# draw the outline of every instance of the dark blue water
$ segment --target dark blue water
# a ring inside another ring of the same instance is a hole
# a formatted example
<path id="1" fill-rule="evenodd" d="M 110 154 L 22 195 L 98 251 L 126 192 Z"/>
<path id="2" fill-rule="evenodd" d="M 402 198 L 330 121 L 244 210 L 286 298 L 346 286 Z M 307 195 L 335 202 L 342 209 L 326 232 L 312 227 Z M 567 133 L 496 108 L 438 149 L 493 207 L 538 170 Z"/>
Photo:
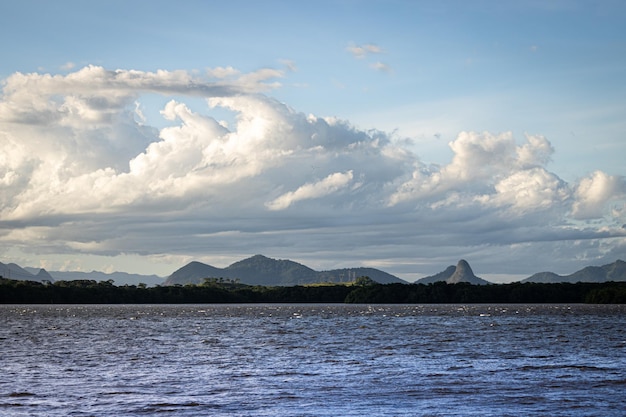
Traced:
<path id="1" fill-rule="evenodd" d="M 317 305 L 200 305 L 108 306 L 0 306 L 0 416 L 328 416 L 626 416 L 626 306 L 546 305 L 431 305 L 409 306 Z"/>

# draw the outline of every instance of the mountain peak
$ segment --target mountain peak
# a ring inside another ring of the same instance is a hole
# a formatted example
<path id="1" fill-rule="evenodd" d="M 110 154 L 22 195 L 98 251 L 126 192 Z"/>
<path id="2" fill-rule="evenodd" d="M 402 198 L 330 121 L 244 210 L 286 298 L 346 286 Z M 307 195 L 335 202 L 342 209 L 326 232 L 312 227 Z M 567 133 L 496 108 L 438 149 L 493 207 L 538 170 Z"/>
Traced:
<path id="1" fill-rule="evenodd" d="M 449 266 L 446 270 L 432 276 L 426 277 L 416 281 L 416 283 L 429 284 L 441 281 L 443 281 L 449 284 L 464 283 L 469 283 L 475 285 L 483 285 L 490 284 L 490 282 L 476 276 L 473 272 L 469 264 L 464 258 L 458 261 L 457 266 Z"/>
<path id="2" fill-rule="evenodd" d="M 474 283 L 474 281 L 478 279 L 473 272 L 469 264 L 466 260 L 462 259 L 457 263 L 457 265 L 454 272 L 445 282 L 452 283 L 467 282 Z"/>
<path id="3" fill-rule="evenodd" d="M 458 270 L 469 273 L 473 275 L 473 272 L 468 262 L 464 259 L 460 259 L 458 263 L 457 264 L 456 268 L 457 272 Z"/>
<path id="4" fill-rule="evenodd" d="M 44 269 L 42 267 L 36 275 L 35 274 L 36 279 L 43 282 L 44 281 L 54 282 L 52 281 L 54 281 L 53 277 Z"/>

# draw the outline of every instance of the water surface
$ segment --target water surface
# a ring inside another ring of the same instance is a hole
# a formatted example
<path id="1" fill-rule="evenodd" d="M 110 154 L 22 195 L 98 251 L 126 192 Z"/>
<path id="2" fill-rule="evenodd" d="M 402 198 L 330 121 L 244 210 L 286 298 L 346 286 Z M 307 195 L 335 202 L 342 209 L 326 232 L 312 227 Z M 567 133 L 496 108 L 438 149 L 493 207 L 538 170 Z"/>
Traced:
<path id="1" fill-rule="evenodd" d="M 160 305 L 18 306 L 0 306 L 0 416 L 203 416 L 531 416 L 623 416 L 626 404 L 626 306 L 554 305 Z"/>

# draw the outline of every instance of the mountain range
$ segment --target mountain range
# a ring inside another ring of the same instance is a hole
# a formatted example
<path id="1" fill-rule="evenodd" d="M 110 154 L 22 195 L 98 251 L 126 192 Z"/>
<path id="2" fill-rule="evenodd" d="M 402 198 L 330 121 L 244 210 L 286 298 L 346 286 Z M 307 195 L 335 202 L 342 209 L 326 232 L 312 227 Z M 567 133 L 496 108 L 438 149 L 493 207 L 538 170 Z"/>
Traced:
<path id="1" fill-rule="evenodd" d="M 160 285 L 179 285 L 201 283 L 204 278 L 214 278 L 237 279 L 241 283 L 253 285 L 284 286 L 325 282 L 348 282 L 362 276 L 367 276 L 378 283 L 407 283 L 406 281 L 378 269 L 361 267 L 339 269 L 324 271 L 316 271 L 306 266 L 290 260 L 279 260 L 268 258 L 262 255 L 256 255 L 249 258 L 236 262 L 224 269 L 193 261 L 177 270 L 166 278 L 153 275 L 130 274 L 123 272 L 106 273 L 97 271 L 88 272 L 68 271 L 53 271 L 49 272 L 44 269 L 27 267 L 23 268 L 14 263 L 5 264 L 0 262 L 0 277 L 19 280 L 46 281 L 83 279 L 101 281 L 113 280 L 115 285 L 136 285 L 143 283 L 149 286 Z M 589 266 L 568 275 L 560 275 L 550 272 L 537 273 L 521 281 L 541 283 L 626 281 L 626 262 L 619 260 L 603 266 Z M 417 280 L 416 283 L 427 284 L 442 281 L 449 283 L 465 282 L 482 285 L 491 283 L 475 275 L 467 261 L 461 259 L 456 266 L 452 265 L 440 273 Z"/>
<path id="2" fill-rule="evenodd" d="M 198 284 L 202 282 L 204 278 L 215 278 L 236 279 L 245 284 L 271 286 L 283 286 L 309 284 L 324 282 L 348 282 L 362 276 L 367 276 L 379 283 L 408 283 L 395 276 L 373 268 L 365 268 L 361 267 L 345 269 L 338 269 L 326 271 L 316 271 L 302 264 L 289 260 L 278 260 L 269 258 L 262 255 L 256 255 L 249 258 L 236 262 L 225 268 L 219 268 L 198 262 L 192 262 L 174 272 L 166 279 L 165 284 L 170 285 Z"/>
<path id="3" fill-rule="evenodd" d="M 571 274 L 562 276 L 551 272 L 543 272 L 537 273 L 521 281 L 522 282 L 551 283 L 562 282 L 569 282 L 573 283 L 580 282 L 594 282 L 617 281 L 626 281 L 626 261 L 618 260 L 613 263 L 602 266 L 589 266 Z"/>
<path id="4" fill-rule="evenodd" d="M 10 279 L 17 280 L 45 281 L 54 281 L 53 277 L 44 269 L 23 268 L 18 265 L 14 263 L 5 264 L 0 261 L 0 276 Z"/>
<path id="5" fill-rule="evenodd" d="M 107 273 L 96 271 L 87 272 L 75 271 L 51 271 L 49 272 L 42 268 L 25 267 L 23 268 L 14 263 L 5 264 L 0 261 L 0 276 L 11 279 L 20 280 L 27 280 L 43 282 L 46 281 L 52 282 L 62 280 L 85 280 L 106 281 L 113 280 L 115 285 L 136 285 L 143 283 L 149 286 L 162 285 L 165 279 L 156 275 L 150 275 L 132 274 L 124 272 L 119 272 Z"/>

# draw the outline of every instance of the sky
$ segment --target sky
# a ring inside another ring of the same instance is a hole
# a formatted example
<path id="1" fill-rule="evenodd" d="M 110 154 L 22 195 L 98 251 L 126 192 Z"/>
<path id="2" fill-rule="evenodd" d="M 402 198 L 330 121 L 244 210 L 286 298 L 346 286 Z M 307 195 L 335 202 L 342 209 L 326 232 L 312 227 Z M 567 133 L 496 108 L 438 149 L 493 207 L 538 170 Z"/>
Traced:
<path id="1" fill-rule="evenodd" d="M 299 262 L 317 270 L 363 266 L 378 268 L 410 281 L 436 273 L 466 258 L 477 275 L 494 282 L 510 282 L 544 270 L 567 275 L 587 265 L 604 265 L 626 256 L 626 4 L 620 0 L 514 1 L 216 1 L 23 1 L 0 4 L 0 261 L 50 270 L 117 271 L 166 276 L 193 260 L 221 267 L 256 254 Z"/>

